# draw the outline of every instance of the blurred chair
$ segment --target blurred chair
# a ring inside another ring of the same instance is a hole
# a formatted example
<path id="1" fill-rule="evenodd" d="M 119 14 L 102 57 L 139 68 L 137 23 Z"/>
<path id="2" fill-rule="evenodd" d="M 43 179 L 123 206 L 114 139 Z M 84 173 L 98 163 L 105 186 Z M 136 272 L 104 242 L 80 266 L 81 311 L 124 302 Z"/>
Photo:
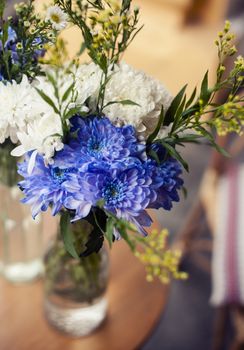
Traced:
<path id="1" fill-rule="evenodd" d="M 243 221 L 244 199 L 244 163 L 237 161 L 238 155 L 244 153 L 244 135 L 243 137 L 231 139 L 228 137 L 221 139 L 222 146 L 226 146 L 230 154 L 236 161 L 232 161 L 214 153 L 212 157 L 212 162 L 204 174 L 200 190 L 195 204 L 191 210 L 189 216 L 183 229 L 179 236 L 179 240 L 176 245 L 183 251 L 183 257 L 190 254 L 192 263 L 196 265 L 200 268 L 212 274 L 212 290 L 211 303 L 216 309 L 216 320 L 213 343 L 213 349 L 218 350 L 223 349 L 223 345 L 228 317 L 229 313 L 233 321 L 234 329 L 235 334 L 231 350 L 239 350 L 244 349 L 244 226 L 240 225 Z M 211 236 L 207 237 L 202 234 L 206 229 L 204 217 L 205 217 Z"/>
<path id="2" fill-rule="evenodd" d="M 216 308 L 216 320 L 213 343 L 213 350 L 223 349 L 228 315 L 232 318 L 235 333 L 231 350 L 239 350 L 244 349 L 244 227 L 243 223 L 244 207 L 244 135 L 239 137 L 231 136 L 219 138 L 219 142 L 230 154 L 232 158 L 227 158 L 213 151 L 210 163 L 204 174 L 201 186 L 196 201 L 191 210 L 177 241 L 176 246 L 183 251 L 183 256 L 190 255 L 193 262 L 200 268 L 212 274 L 212 293 L 211 302 Z M 238 34 L 237 45 L 240 53 L 244 54 L 244 21 L 239 18 L 233 24 Z M 227 96 L 225 91 L 218 96 L 218 101 L 224 103 Z M 210 237 L 206 237 L 206 225 L 206 221 L 211 235 Z M 226 61 L 227 70 L 230 69 L 230 60 Z"/>

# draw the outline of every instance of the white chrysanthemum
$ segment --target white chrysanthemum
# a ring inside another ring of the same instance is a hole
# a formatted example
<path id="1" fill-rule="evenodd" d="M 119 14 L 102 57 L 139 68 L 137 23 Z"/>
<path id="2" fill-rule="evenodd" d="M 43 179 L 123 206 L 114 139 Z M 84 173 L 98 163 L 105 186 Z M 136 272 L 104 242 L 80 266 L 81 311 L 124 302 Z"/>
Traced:
<path id="1" fill-rule="evenodd" d="M 112 104 L 105 108 L 104 111 L 106 115 L 113 123 L 120 125 L 129 124 L 134 126 L 139 133 L 141 133 L 146 137 L 155 129 L 163 104 L 165 112 L 167 110 L 172 100 L 172 96 L 164 87 L 160 82 L 148 76 L 143 72 L 134 69 L 125 63 L 121 63 L 115 70 L 115 72 L 108 83 L 105 96 L 105 104 L 114 101 L 130 100 L 138 104 L 140 106 L 132 105 Z"/>
<path id="2" fill-rule="evenodd" d="M 17 140 L 16 135 L 18 131 L 25 130 L 27 122 L 33 119 L 35 115 L 37 106 L 32 102 L 36 99 L 36 91 L 32 87 L 28 81 L 27 77 L 25 75 L 19 85 L 15 81 L 11 82 L 7 82 L 6 84 L 0 83 L 0 143 L 4 142 L 6 138 L 10 137 L 12 142 L 16 144 Z"/>
<path id="3" fill-rule="evenodd" d="M 89 101 L 91 109 L 94 109 L 94 103 L 98 95 L 99 90 L 101 81 L 102 73 L 101 68 L 100 70 L 99 66 L 92 62 L 92 63 L 88 64 L 84 64 L 79 67 L 76 73 L 76 77 L 75 88 L 78 94 L 77 102 L 80 104 L 84 104 L 84 103 L 90 96 L 90 101 Z"/>
<path id="4" fill-rule="evenodd" d="M 29 90 L 31 91 L 28 102 L 28 112 L 21 122 L 17 121 L 15 132 L 15 138 L 19 141 L 20 145 L 13 150 L 12 155 L 17 156 L 22 156 L 25 152 L 34 151 L 30 163 L 30 169 L 34 164 L 35 156 L 37 153 L 42 154 L 45 159 L 46 163 L 51 163 L 55 152 L 60 150 L 63 148 L 62 137 L 63 133 L 61 119 L 60 115 L 56 113 L 51 105 L 43 99 L 37 91 L 36 88 L 44 93 L 52 102 L 63 115 L 64 111 L 68 112 L 70 109 L 78 106 L 76 98 L 72 92 L 64 98 L 65 93 L 67 92 L 74 82 L 75 67 L 72 67 L 73 73 L 68 73 L 64 66 L 64 69 L 56 70 L 48 68 L 46 73 L 55 81 L 59 97 L 57 97 L 54 87 L 47 76 L 41 76 L 36 78 L 31 85 L 28 83 Z M 4 130 L 6 136 L 6 130 L 7 126 L 4 119 L 1 120 L 2 128 L 0 131 L 0 138 L 1 136 L 1 131 Z M 17 114 L 17 119 L 23 117 L 22 109 L 18 109 Z M 25 93 L 28 89 L 22 84 L 21 88 Z M 84 110 L 84 106 L 79 106 L 81 111 Z"/>
<path id="5" fill-rule="evenodd" d="M 55 152 L 60 150 L 63 148 L 62 137 L 63 134 L 61 121 L 59 116 L 53 112 L 54 113 L 47 114 L 39 118 L 28 124 L 26 131 L 16 133 L 21 144 L 13 150 L 11 154 L 14 156 L 21 156 L 29 151 L 35 151 L 43 155 L 47 163 L 52 162 L 52 158 Z"/>
<path id="6" fill-rule="evenodd" d="M 48 8 L 46 16 L 46 21 L 50 21 L 52 25 L 53 29 L 60 30 L 64 29 L 66 27 L 67 23 L 67 15 L 57 6 L 52 6 Z"/>

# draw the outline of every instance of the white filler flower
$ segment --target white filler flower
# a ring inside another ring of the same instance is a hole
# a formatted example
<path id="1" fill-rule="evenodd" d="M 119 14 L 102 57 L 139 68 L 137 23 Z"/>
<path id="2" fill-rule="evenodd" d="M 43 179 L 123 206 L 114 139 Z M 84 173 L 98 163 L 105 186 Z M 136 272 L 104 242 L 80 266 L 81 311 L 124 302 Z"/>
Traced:
<path id="1" fill-rule="evenodd" d="M 67 15 L 57 6 L 52 6 L 48 8 L 46 16 L 46 21 L 50 21 L 52 25 L 53 29 L 60 30 L 64 29 L 66 27 L 67 23 Z"/>

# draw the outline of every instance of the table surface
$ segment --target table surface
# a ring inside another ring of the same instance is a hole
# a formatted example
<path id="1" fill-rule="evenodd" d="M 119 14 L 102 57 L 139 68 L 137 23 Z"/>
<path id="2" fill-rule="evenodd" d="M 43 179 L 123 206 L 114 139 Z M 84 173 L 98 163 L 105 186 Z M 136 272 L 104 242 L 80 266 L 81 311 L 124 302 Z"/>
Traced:
<path id="1" fill-rule="evenodd" d="M 0 278 L 0 318 L 1 322 L 0 333 L 0 350 L 58 350 L 62 349 L 67 350 L 132 350 L 138 348 L 150 335 L 156 325 L 166 301 L 167 293 L 167 288 L 162 286 L 159 282 L 146 283 L 144 268 L 141 264 L 133 255 L 125 243 L 121 241 L 115 244 L 111 252 L 111 274 L 109 286 L 107 293 L 109 302 L 109 309 L 107 318 L 101 327 L 89 336 L 77 339 L 67 337 L 50 327 L 44 319 L 42 303 L 43 297 L 42 280 L 28 285 L 12 285 Z"/>

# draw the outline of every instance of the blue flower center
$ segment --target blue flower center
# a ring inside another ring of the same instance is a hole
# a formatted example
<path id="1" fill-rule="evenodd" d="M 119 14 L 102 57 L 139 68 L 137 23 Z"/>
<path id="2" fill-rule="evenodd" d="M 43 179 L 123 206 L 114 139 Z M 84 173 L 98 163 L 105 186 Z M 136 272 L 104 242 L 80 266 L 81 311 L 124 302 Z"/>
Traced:
<path id="1" fill-rule="evenodd" d="M 98 140 L 97 138 L 93 137 L 92 137 L 88 140 L 87 147 L 88 151 L 91 156 L 98 157 L 102 155 L 102 150 L 104 149 L 105 145 L 105 141 L 103 140 Z"/>
<path id="2" fill-rule="evenodd" d="M 105 186 L 102 191 L 102 195 L 105 200 L 106 204 L 110 206 L 115 206 L 119 204 L 125 197 L 125 191 L 124 184 L 118 180 L 117 179 L 111 182 L 108 182 Z"/>
<path id="3" fill-rule="evenodd" d="M 67 169 L 61 169 L 58 167 L 54 167 L 56 168 L 51 168 L 51 173 L 52 177 L 56 183 L 61 184 L 66 180 L 67 176 Z"/>

